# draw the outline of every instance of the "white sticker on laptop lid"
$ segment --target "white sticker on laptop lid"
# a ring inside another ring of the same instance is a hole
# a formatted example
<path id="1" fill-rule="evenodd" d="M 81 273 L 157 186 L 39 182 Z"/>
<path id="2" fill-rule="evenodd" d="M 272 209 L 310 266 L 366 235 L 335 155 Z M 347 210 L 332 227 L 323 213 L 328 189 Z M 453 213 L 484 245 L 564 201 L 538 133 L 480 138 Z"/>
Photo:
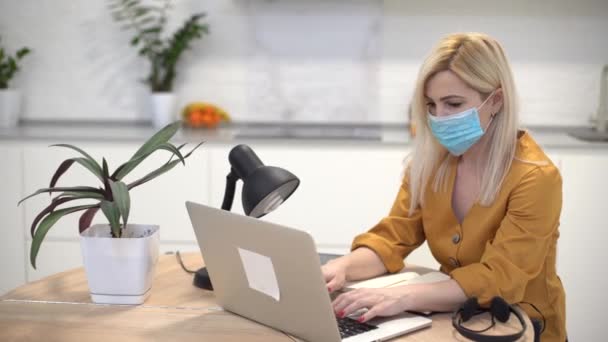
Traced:
<path id="1" fill-rule="evenodd" d="M 272 262 L 270 258 L 261 254 L 244 249 L 238 247 L 238 250 L 245 273 L 248 283 L 250 288 L 263 293 L 273 298 L 278 302 L 280 299 L 280 295 L 278 283 Z"/>

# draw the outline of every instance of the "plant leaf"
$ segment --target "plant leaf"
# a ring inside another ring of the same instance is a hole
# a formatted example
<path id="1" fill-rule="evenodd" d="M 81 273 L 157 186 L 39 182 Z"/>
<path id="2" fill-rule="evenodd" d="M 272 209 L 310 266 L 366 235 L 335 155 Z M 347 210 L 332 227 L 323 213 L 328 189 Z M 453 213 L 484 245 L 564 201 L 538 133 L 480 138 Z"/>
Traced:
<path id="1" fill-rule="evenodd" d="M 192 155 L 192 153 L 202 145 L 204 144 L 204 141 L 198 144 L 189 152 L 184 156 L 184 159 L 186 159 Z"/>
<path id="2" fill-rule="evenodd" d="M 105 158 L 102 158 L 102 166 L 103 182 L 106 193 L 111 193 L 111 188 L 109 182 L 110 181 L 109 170 L 107 162 Z M 112 197 L 108 198 L 111 199 L 111 198 Z"/>
<path id="3" fill-rule="evenodd" d="M 128 219 L 130 208 L 130 197 L 129 190 L 124 182 L 120 181 L 114 182 L 110 180 L 110 184 L 112 191 L 114 201 L 123 219 L 123 227 L 126 227 Z"/>
<path id="4" fill-rule="evenodd" d="M 168 141 L 177 131 L 181 124 L 180 120 L 166 126 L 154 135 L 145 143 L 138 150 L 131 158 L 129 161 L 120 166 L 112 176 L 113 179 L 117 180 L 121 180 L 141 163 L 146 158 L 155 151 L 168 142 Z"/>
<path id="5" fill-rule="evenodd" d="M 93 207 L 95 205 L 84 205 L 80 206 L 62 209 L 51 213 L 41 222 L 33 237 L 31 246 L 30 251 L 30 261 L 33 268 L 36 269 L 36 259 L 42 242 L 50 229 L 59 219 L 65 215 L 82 210 L 88 209 Z"/>
<path id="6" fill-rule="evenodd" d="M 162 145 L 157 148 L 160 149 L 166 150 L 173 153 L 175 155 L 180 159 L 183 165 L 185 165 L 185 160 L 179 149 L 174 146 L 175 145 L 168 143 L 166 143 Z"/>
<path id="7" fill-rule="evenodd" d="M 155 134 L 143 145 L 138 150 L 134 155 L 133 158 L 148 154 L 154 151 L 156 147 L 164 143 L 168 142 L 169 139 L 175 135 L 179 128 L 181 123 L 180 121 L 176 121 L 170 124 L 169 124 Z"/>
<path id="8" fill-rule="evenodd" d="M 149 155 L 144 155 L 137 158 L 133 158 L 133 157 L 128 161 L 119 166 L 110 177 L 113 180 L 121 180 L 130 170 L 134 169 L 134 167 L 135 163 L 139 164 L 141 162 Z M 128 171 L 124 170 L 127 168 L 131 169 Z"/>
<path id="9" fill-rule="evenodd" d="M 99 206 L 95 206 L 97 207 L 90 208 L 85 211 L 81 216 L 79 220 L 79 233 L 81 233 L 90 226 L 93 219 L 96 214 L 100 208 Z"/>
<path id="10" fill-rule="evenodd" d="M 83 166 L 93 173 L 99 180 L 103 181 L 102 170 L 98 168 L 98 167 L 97 163 L 88 159 L 84 158 L 74 158 L 75 161 Z"/>
<path id="11" fill-rule="evenodd" d="M 70 197 L 80 199 L 89 199 L 102 200 L 106 198 L 102 195 L 98 193 L 83 192 L 71 191 L 66 191 L 68 192 L 64 192 L 56 197 L 55 199 L 60 198 L 66 197 Z"/>
<path id="12" fill-rule="evenodd" d="M 138 186 L 143 184 L 165 173 L 170 170 L 178 164 L 179 163 L 178 159 L 173 161 L 165 164 L 156 170 L 150 173 L 138 180 L 128 185 L 128 188 L 131 189 Z"/>
<path id="13" fill-rule="evenodd" d="M 34 237 L 35 229 L 40 220 L 45 216 L 50 213 L 58 206 L 69 201 L 75 200 L 74 199 L 66 197 L 67 198 L 61 198 L 53 200 L 49 206 L 48 206 L 39 213 L 35 218 L 32 223 L 31 228 L 31 234 L 32 238 Z"/>
<path id="14" fill-rule="evenodd" d="M 59 179 L 72 165 L 75 162 L 83 166 L 94 174 L 99 180 L 103 182 L 103 178 L 101 172 L 101 170 L 97 170 L 96 166 L 89 160 L 85 158 L 72 158 L 66 160 L 62 162 L 58 168 L 53 176 L 49 186 L 50 188 L 54 187 Z"/>
<path id="15" fill-rule="evenodd" d="M 53 188 L 60 177 L 63 174 L 70 168 L 75 161 L 74 159 L 67 159 L 62 162 L 55 172 L 52 178 L 50 183 L 49 188 Z"/>
<path id="16" fill-rule="evenodd" d="M 50 147 L 63 147 L 67 148 L 72 149 L 80 153 L 92 163 L 95 167 L 97 171 L 97 175 L 102 173 L 102 171 L 101 167 L 98 162 L 86 152 L 83 150 L 73 145 L 67 144 L 52 144 L 54 145 L 50 145 Z"/>
<path id="17" fill-rule="evenodd" d="M 115 203 L 105 200 L 100 203 L 102 211 L 108 220 L 111 227 L 112 236 L 117 238 L 121 236 L 120 221 L 120 213 Z"/>
<path id="18" fill-rule="evenodd" d="M 43 217 L 55 210 L 56 207 L 67 202 L 79 199 L 85 199 L 89 198 L 94 199 L 99 199 L 103 200 L 103 196 L 97 194 L 87 193 L 78 193 L 74 192 L 72 193 L 64 193 L 54 198 L 51 203 L 36 216 L 32 223 L 31 228 L 31 236 L 34 237 L 35 230 L 37 225 Z"/>
<path id="19" fill-rule="evenodd" d="M 177 150 L 179 150 L 181 154 L 181 149 L 187 144 L 185 143 L 184 143 L 182 144 L 178 146 L 177 145 Z M 171 154 L 171 155 L 168 161 L 167 162 L 167 163 L 172 161 L 174 156 L 175 156 L 175 154 Z M 185 161 L 184 164 L 185 166 Z"/>
<path id="20" fill-rule="evenodd" d="M 102 190 L 97 188 L 85 186 L 80 186 L 76 187 L 63 187 L 45 188 L 37 190 L 36 192 L 24 198 L 18 202 L 18 205 L 24 201 L 32 197 L 42 193 L 48 193 L 68 191 L 73 192 L 83 192 L 99 194 L 103 195 Z"/>
<path id="21" fill-rule="evenodd" d="M 156 21 L 156 18 L 155 18 L 151 16 L 146 16 L 142 18 L 137 18 L 138 24 L 141 27 L 146 26 L 144 25 L 149 24 Z"/>
<path id="22" fill-rule="evenodd" d="M 17 51 L 16 56 L 19 59 L 21 59 L 31 51 L 29 48 L 25 47 Z"/>
<path id="23" fill-rule="evenodd" d="M 102 174 L 104 178 L 105 179 L 109 178 L 109 170 L 107 162 L 105 158 L 102 158 Z"/>
<path id="24" fill-rule="evenodd" d="M 157 34 L 161 32 L 162 31 L 162 27 L 158 26 L 153 26 L 155 27 L 150 27 L 145 29 L 140 32 L 140 35 L 149 34 Z"/>
<path id="25" fill-rule="evenodd" d="M 127 186 L 129 190 L 140 185 L 145 183 L 165 173 L 170 170 L 177 165 L 180 161 L 179 160 L 176 160 L 168 162 L 156 170 L 148 174 L 135 182 L 131 183 Z M 188 153 L 183 158 L 186 159 L 198 148 L 205 142 L 201 142 L 196 146 Z"/>

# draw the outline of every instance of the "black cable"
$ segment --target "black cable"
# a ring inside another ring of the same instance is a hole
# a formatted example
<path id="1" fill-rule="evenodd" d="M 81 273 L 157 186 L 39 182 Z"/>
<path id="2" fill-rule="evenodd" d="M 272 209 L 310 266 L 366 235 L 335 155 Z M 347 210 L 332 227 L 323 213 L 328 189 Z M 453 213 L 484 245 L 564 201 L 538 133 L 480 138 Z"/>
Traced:
<path id="1" fill-rule="evenodd" d="M 176 257 L 180 265 L 185 272 L 192 274 L 196 273 L 196 271 L 192 271 L 192 270 L 186 268 L 182 260 L 181 255 L 179 251 L 176 252 Z"/>
<path id="2" fill-rule="evenodd" d="M 545 317 L 542 313 L 534 304 L 527 302 L 519 302 L 523 304 L 527 304 L 529 305 L 541 316 L 543 321 L 543 325 L 540 333 L 541 335 L 544 331 L 546 326 L 546 321 Z"/>

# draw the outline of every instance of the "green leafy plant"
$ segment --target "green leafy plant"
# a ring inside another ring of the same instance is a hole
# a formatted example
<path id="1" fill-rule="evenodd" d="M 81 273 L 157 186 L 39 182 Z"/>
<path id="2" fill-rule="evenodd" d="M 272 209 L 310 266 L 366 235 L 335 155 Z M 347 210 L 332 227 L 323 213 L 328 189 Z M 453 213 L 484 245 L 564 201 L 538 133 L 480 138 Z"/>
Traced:
<path id="1" fill-rule="evenodd" d="M 7 89 L 10 81 L 13 77 L 15 73 L 19 70 L 18 62 L 25 56 L 30 53 L 30 49 L 26 47 L 21 48 L 17 51 L 15 56 L 9 55 L 1 45 L 0 48 L 0 89 Z"/>
<path id="2" fill-rule="evenodd" d="M 21 200 L 19 204 L 32 197 L 43 193 L 58 194 L 51 199 L 51 203 L 36 216 L 31 225 L 32 242 L 30 252 L 30 262 L 36 269 L 36 258 L 43 240 L 48 232 L 59 219 L 66 215 L 80 211 L 84 211 L 79 220 L 79 231 L 81 232 L 88 228 L 100 208 L 110 224 L 112 237 L 121 238 L 127 225 L 130 211 L 130 190 L 147 182 L 165 173 L 175 167 L 180 162 L 185 166 L 185 161 L 202 143 L 200 143 L 183 156 L 181 151 L 186 144 L 178 146 L 173 145 L 169 141 L 179 129 L 181 122 L 177 121 L 160 130 L 141 146 L 129 160 L 118 167 L 111 173 L 106 159 L 102 158 L 101 165 L 85 151 L 75 146 L 66 144 L 57 144 L 52 146 L 72 149 L 83 156 L 68 159 L 62 162 L 52 177 L 49 187 L 40 189 Z M 57 181 L 75 162 L 90 171 L 101 183 L 99 187 L 86 186 L 56 187 Z M 131 182 L 125 181 L 125 177 L 150 155 L 159 150 L 168 151 L 171 155 L 167 162 L 155 170 L 138 179 Z M 92 200 L 97 203 L 61 208 L 57 207 L 76 200 Z"/>
<path id="3" fill-rule="evenodd" d="M 124 23 L 123 28 L 134 30 L 135 34 L 131 41 L 131 45 L 137 47 L 140 55 L 148 59 L 150 66 L 150 72 L 145 81 L 153 92 L 170 92 L 173 88 L 173 82 L 176 75 L 176 67 L 181 54 L 190 47 L 190 43 L 195 39 L 202 38 L 203 34 L 209 34 L 208 24 L 199 23 L 206 13 L 198 13 L 193 15 L 185 21 L 183 25 L 169 37 L 162 37 L 167 21 L 167 12 L 170 7 L 170 0 L 147 1 L 143 5 L 141 0 L 110 0 L 109 6 L 115 21 Z"/>

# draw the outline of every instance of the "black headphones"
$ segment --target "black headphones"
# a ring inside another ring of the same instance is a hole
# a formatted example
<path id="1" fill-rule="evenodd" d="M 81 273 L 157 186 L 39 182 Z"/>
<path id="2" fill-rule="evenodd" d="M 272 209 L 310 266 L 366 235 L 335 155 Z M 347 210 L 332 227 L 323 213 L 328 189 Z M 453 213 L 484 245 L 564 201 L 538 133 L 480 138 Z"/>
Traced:
<path id="1" fill-rule="evenodd" d="M 489 309 L 480 308 L 476 297 L 472 297 L 463 303 L 462 307 L 453 314 L 452 319 L 452 325 L 461 335 L 472 340 L 482 342 L 511 342 L 520 339 L 526 331 L 526 324 L 524 319 L 521 314 L 510 305 L 502 297 L 494 297 L 491 302 Z M 508 335 L 487 335 L 481 334 L 495 326 L 495 319 L 503 323 L 508 321 L 512 312 L 515 315 L 521 324 L 522 328 L 519 332 Z M 473 317 L 485 312 L 490 312 L 492 320 L 492 324 L 488 327 L 482 330 L 472 330 L 461 325 L 462 323 L 467 321 Z"/>

